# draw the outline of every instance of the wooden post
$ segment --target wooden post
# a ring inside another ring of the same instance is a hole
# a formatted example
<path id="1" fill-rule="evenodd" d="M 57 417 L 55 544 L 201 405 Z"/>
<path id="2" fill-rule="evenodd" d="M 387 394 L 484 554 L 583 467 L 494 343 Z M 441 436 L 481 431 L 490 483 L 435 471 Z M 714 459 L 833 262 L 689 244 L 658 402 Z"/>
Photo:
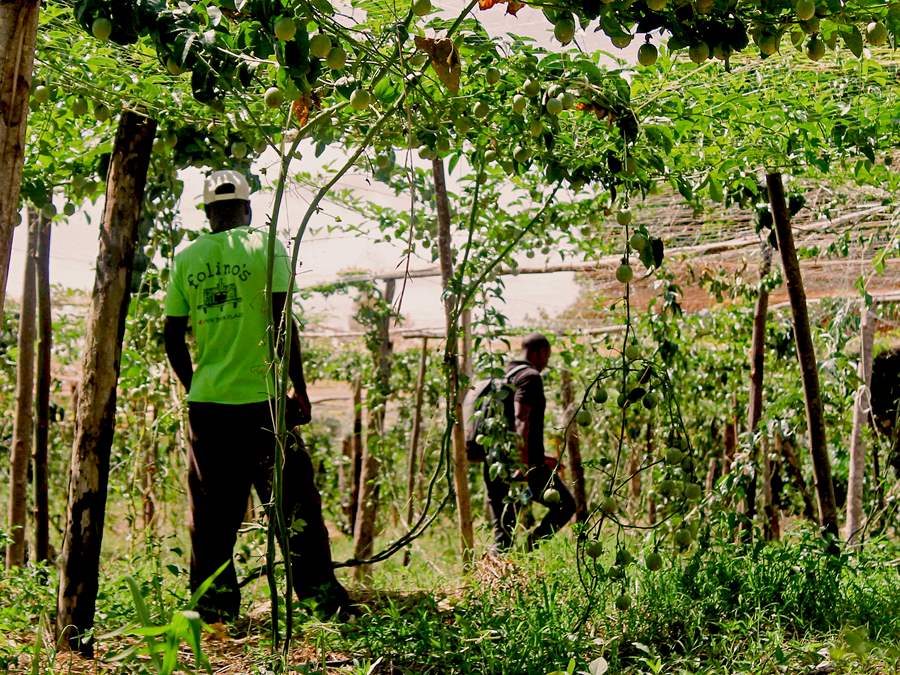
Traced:
<path id="1" fill-rule="evenodd" d="M 362 389 L 360 377 L 356 377 L 353 382 L 351 447 L 350 490 L 350 501 L 348 510 L 349 528 L 350 534 L 354 535 L 356 515 L 358 508 L 363 449 L 362 418 Z"/>
<path id="2" fill-rule="evenodd" d="M 584 470 L 580 448 L 580 439 L 578 427 L 574 422 L 573 418 L 576 413 L 576 406 L 571 371 L 564 368 L 561 372 L 561 396 L 564 413 L 564 424 L 568 431 L 565 438 L 565 445 L 569 463 L 572 470 L 573 494 L 576 506 L 575 516 L 577 522 L 584 522 L 587 518 L 586 488 Z"/>
<path id="3" fill-rule="evenodd" d="M 66 525 L 60 559 L 60 575 L 56 625 L 60 643 L 93 657 L 93 640 L 80 638 L 93 627 L 99 575 L 99 561 L 103 530 L 116 406 L 116 391 L 125 325 L 130 296 L 132 268 L 141 207 L 156 126 L 155 121 L 133 111 L 124 111 L 120 118 L 108 171 L 105 205 L 100 230 L 100 244 L 84 346 L 70 471 Z"/>
<path id="4" fill-rule="evenodd" d="M 422 351 L 420 361 L 416 387 L 408 462 L 407 487 L 406 527 L 411 528 L 415 511 L 414 506 L 416 490 L 416 478 L 418 474 L 417 460 L 421 429 L 422 409 L 427 368 L 428 345 L 428 338 L 423 336 L 421 347 Z M 403 565 L 408 567 L 410 560 L 410 550 L 408 546 L 404 552 Z"/>
<path id="5" fill-rule="evenodd" d="M 41 216 L 36 258 L 37 314 L 38 349 L 37 354 L 36 409 L 35 441 L 33 450 L 35 557 L 37 561 L 47 561 L 49 557 L 48 457 L 50 414 L 51 364 L 52 354 L 52 317 L 50 279 L 51 220 Z"/>
<path id="6" fill-rule="evenodd" d="M 856 393 L 854 400 L 854 414 L 851 440 L 846 519 L 844 537 L 851 544 L 862 525 L 863 517 L 863 507 L 862 503 L 865 468 L 865 446 L 863 434 L 868 421 L 871 407 L 870 400 L 870 392 L 872 377 L 873 346 L 876 323 L 875 314 L 863 304 L 861 311 L 861 335 L 860 358 L 858 366 L 858 374 L 862 383 Z"/>
<path id="7" fill-rule="evenodd" d="M 0 1 L 0 324 L 3 320 L 8 274 L 14 228 L 17 222 L 20 204 L 20 190 L 24 159 L 27 121 L 40 2 L 35 0 Z"/>
<path id="8" fill-rule="evenodd" d="M 825 532 L 836 537 L 838 533 L 838 522 L 822 402 L 820 392 L 816 357 L 810 327 L 805 291 L 792 233 L 789 213 L 785 197 L 781 173 L 769 173 L 766 177 L 770 203 L 791 307 L 795 340 L 803 385 L 810 449 L 819 514 L 819 522 Z"/>
<path id="9" fill-rule="evenodd" d="M 16 389 L 13 435 L 10 456 L 10 485 L 8 509 L 8 530 L 12 538 L 6 550 L 6 568 L 24 565 L 26 557 L 27 507 L 27 485 L 28 469 L 32 446 L 34 427 L 34 397 L 36 318 L 35 260 L 40 224 L 40 219 L 35 210 L 28 208 L 28 233 L 22 297 L 19 314 Z"/>
<path id="10" fill-rule="evenodd" d="M 453 262 L 449 204 L 442 158 L 434 158 L 432 164 L 438 226 L 438 239 L 446 324 L 448 338 L 445 348 L 445 362 L 448 369 L 448 400 L 452 409 L 448 418 L 452 420 L 453 459 L 454 477 L 461 552 L 465 561 L 471 561 L 474 549 L 474 537 L 471 508 L 470 488 L 468 480 L 468 461 L 466 452 L 462 414 L 462 393 L 460 389 L 460 367 L 458 355 L 458 341 L 454 336 L 458 335 L 453 316 L 456 309 L 457 296 L 450 287 L 453 274 Z"/>
<path id="11" fill-rule="evenodd" d="M 771 246 L 764 242 L 762 248 L 762 261 L 760 267 L 749 357 L 750 363 L 750 378 L 748 428 L 752 438 L 755 434 L 762 414 L 765 347 L 765 336 L 769 295 L 765 285 L 765 280 L 771 269 L 772 253 Z M 745 480 L 745 490 L 744 513 L 747 518 L 743 524 L 745 536 L 751 536 L 753 520 L 757 511 L 757 493 L 758 453 L 754 442 L 753 449 L 750 455 L 752 470 Z"/>
<path id="12" fill-rule="evenodd" d="M 380 471 L 381 453 L 380 449 L 383 441 L 386 407 L 389 390 L 392 348 L 389 335 L 390 314 L 379 317 L 378 327 L 378 349 L 374 356 L 376 368 L 376 379 L 375 386 L 367 391 L 368 419 L 368 429 L 365 446 L 362 453 L 359 497 L 354 532 L 354 557 L 358 559 L 370 558 L 373 551 L 378 504 L 378 491 L 377 482 Z M 390 308 L 395 290 L 395 279 L 386 280 L 383 296 L 383 304 Z M 368 577 L 370 571 L 368 564 L 355 567 L 356 580 L 362 580 Z"/>

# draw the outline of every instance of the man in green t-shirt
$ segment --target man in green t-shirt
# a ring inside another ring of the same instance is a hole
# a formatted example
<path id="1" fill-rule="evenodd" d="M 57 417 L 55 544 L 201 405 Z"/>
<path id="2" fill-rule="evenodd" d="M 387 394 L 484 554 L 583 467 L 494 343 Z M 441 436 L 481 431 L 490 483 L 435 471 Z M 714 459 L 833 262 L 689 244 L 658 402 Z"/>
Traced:
<path id="1" fill-rule="evenodd" d="M 239 613 L 240 593 L 232 556 L 237 534 L 244 517 L 252 485 L 264 504 L 270 504 L 276 441 L 273 430 L 274 373 L 269 360 L 269 308 L 265 305 L 269 240 L 267 233 L 251 229 L 250 188 L 244 176 L 232 170 L 216 171 L 206 179 L 204 193 L 205 209 L 212 231 L 202 235 L 175 257 L 166 299 L 165 343 L 167 355 L 178 378 L 188 392 L 190 435 L 189 476 L 191 554 L 190 583 L 192 592 L 227 561 L 227 565 L 197 607 L 208 623 L 233 620 Z M 298 434 L 291 435 L 295 441 L 285 451 L 282 510 L 288 520 L 294 584 L 301 599 L 313 599 L 322 613 L 346 615 L 352 611 L 348 595 L 334 575 L 328 536 L 310 459 Z M 294 390 L 288 402 L 288 427 L 309 423 L 311 415 L 296 327 L 291 332 L 290 375 Z M 276 320 L 283 314 L 291 271 L 288 255 L 281 243 L 275 240 L 271 311 Z M 195 352 L 193 363 L 186 339 L 189 323 L 193 332 Z"/>

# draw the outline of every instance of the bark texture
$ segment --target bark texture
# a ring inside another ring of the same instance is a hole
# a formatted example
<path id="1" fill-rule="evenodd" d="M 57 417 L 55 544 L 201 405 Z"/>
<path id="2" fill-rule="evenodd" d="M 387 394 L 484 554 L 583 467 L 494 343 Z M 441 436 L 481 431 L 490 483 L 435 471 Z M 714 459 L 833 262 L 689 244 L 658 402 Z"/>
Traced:
<path id="1" fill-rule="evenodd" d="M 21 306 L 19 314 L 15 406 L 13 433 L 10 455 L 10 484 L 7 522 L 11 540 L 6 550 L 6 569 L 25 564 L 26 555 L 28 467 L 32 449 L 34 426 L 34 395 L 36 320 L 35 260 L 40 223 L 39 215 L 29 207 L 28 214 L 28 233 Z"/>
<path id="2" fill-rule="evenodd" d="M 572 479 L 573 495 L 576 506 L 575 517 L 577 522 L 584 522 L 587 518 L 586 487 L 578 427 L 573 418 L 577 411 L 575 401 L 571 372 L 565 368 L 561 373 L 561 391 L 562 405 L 565 412 L 564 423 L 567 430 L 565 441 L 565 447 L 572 473 Z"/>
<path id="3" fill-rule="evenodd" d="M 862 502 L 865 470 L 865 456 L 866 452 L 863 435 L 871 410 L 871 392 L 874 333 L 876 326 L 876 316 L 864 304 L 861 311 L 861 335 L 860 358 L 858 366 L 858 374 L 862 383 L 856 393 L 854 401 L 854 414 L 851 440 L 846 519 L 844 535 L 847 542 L 851 544 L 862 526 L 863 516 L 863 506 Z"/>
<path id="4" fill-rule="evenodd" d="M 465 445 L 462 411 L 462 393 L 460 387 L 459 339 L 448 339 L 445 350 L 445 359 L 448 372 L 452 411 L 453 468 L 461 551 L 465 561 L 471 560 L 474 549 L 474 540 L 468 472 L 468 462 Z M 447 336 L 458 336 L 453 316 L 456 308 L 457 296 L 450 287 L 453 274 L 452 242 L 449 204 L 443 162 L 441 158 L 435 158 L 432 163 L 438 225 L 438 240 L 444 301 Z"/>
<path id="5" fill-rule="evenodd" d="M 368 430 L 365 446 L 362 453 L 359 496 L 354 531 L 354 558 L 359 559 L 371 558 L 374 543 L 378 504 L 378 494 L 377 483 L 380 470 L 380 446 L 384 437 L 385 413 L 390 384 L 392 349 L 389 332 L 390 316 L 386 314 L 379 319 L 377 327 L 377 346 L 373 353 L 376 369 L 376 379 L 375 386 L 367 392 L 368 414 Z M 395 280 L 387 280 L 384 286 L 383 301 L 386 306 L 391 306 L 395 290 Z M 355 568 L 356 580 L 362 580 L 368 577 L 370 571 L 367 565 L 361 565 Z"/>
<path id="6" fill-rule="evenodd" d="M 35 558 L 39 561 L 49 560 L 48 455 L 49 441 L 52 340 L 52 316 L 50 282 L 49 276 L 50 268 L 51 220 L 41 217 L 36 256 L 36 268 L 38 339 L 36 397 L 36 421 L 33 454 L 34 519 L 35 537 Z"/>
<path id="7" fill-rule="evenodd" d="M 36 36 L 40 3 L 36 0 L 0 1 L 0 317 L 3 316 L 13 233 L 18 217 L 20 190 L 24 159 L 28 106 L 31 89 Z"/>
<path id="8" fill-rule="evenodd" d="M 57 611 L 57 630 L 61 644 L 77 649 L 87 656 L 93 656 L 93 642 L 80 637 L 93 626 L 98 585 L 99 567 L 116 407 L 116 391 L 127 311 L 130 297 L 132 269 L 140 214 L 156 122 L 135 112 L 127 111 L 121 114 L 110 162 L 95 278 L 88 318 L 81 370 L 70 470 L 66 525 L 60 560 L 60 576 Z"/>
<path id="9" fill-rule="evenodd" d="M 837 512 L 828 450 L 823 408 L 820 392 L 817 364 L 810 326 L 806 297 L 799 262 L 795 248 L 788 209 L 784 193 L 781 173 L 769 173 L 766 177 L 770 203 L 791 307 L 796 347 L 803 385 L 810 449 L 819 514 L 819 522 L 825 532 L 836 537 L 838 533 Z"/>
<path id="10" fill-rule="evenodd" d="M 408 462 L 407 483 L 406 527 L 411 528 L 415 512 L 416 479 L 419 472 L 417 464 L 421 429 L 422 413 L 428 352 L 428 337 L 422 338 L 421 353 L 416 388 Z M 410 548 L 404 550 L 403 565 L 407 566 L 410 561 Z"/>

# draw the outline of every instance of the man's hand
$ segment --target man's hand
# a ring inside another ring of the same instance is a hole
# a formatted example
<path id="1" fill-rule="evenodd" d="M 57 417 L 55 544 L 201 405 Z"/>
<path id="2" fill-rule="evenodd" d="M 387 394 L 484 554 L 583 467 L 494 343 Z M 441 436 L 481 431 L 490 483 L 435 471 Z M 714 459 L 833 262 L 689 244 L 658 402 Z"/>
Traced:
<path id="1" fill-rule="evenodd" d="M 305 389 L 301 392 L 294 390 L 288 398 L 287 405 L 287 413 L 286 420 L 291 428 L 306 425 L 311 422 L 311 403 L 308 397 L 307 393 Z"/>

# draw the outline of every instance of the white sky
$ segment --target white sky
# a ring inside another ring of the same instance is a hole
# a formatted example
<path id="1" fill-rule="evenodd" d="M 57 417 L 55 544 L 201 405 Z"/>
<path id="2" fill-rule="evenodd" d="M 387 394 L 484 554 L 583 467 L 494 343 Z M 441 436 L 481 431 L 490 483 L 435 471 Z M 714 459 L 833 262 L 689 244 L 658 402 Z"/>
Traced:
<path id="1" fill-rule="evenodd" d="M 322 231 L 339 210 L 327 205 L 323 213 L 313 217 L 310 230 L 301 244 L 301 267 L 298 271 L 298 286 L 308 286 L 332 278 L 341 271 L 354 268 L 378 272 L 394 269 L 403 258 L 402 244 L 375 244 L 368 239 Z M 88 205 L 66 221 L 61 219 L 54 223 L 51 257 L 51 283 L 66 287 L 90 290 L 98 247 L 97 231 L 103 199 L 96 204 Z M 575 300 L 578 290 L 572 273 L 548 275 L 526 275 L 508 279 L 503 310 L 513 325 L 526 324 L 541 311 L 553 316 L 567 308 Z M 444 323 L 440 298 L 440 277 L 409 280 L 405 293 L 402 312 L 409 325 L 421 328 L 439 328 Z M 552 28 L 540 11 L 526 7 L 515 17 L 504 15 L 505 7 L 499 6 L 487 12 L 476 11 L 476 15 L 490 33 L 497 35 L 507 31 L 534 37 L 540 45 L 553 46 Z M 196 169 L 183 172 L 185 188 L 181 204 L 181 218 L 186 227 L 199 230 L 205 226 L 203 212 L 195 208 L 202 196 L 202 175 Z M 322 328 L 341 331 L 349 328 L 350 299 L 334 298 L 326 301 L 316 299 L 304 306 L 320 318 Z M 397 199 L 383 184 L 365 182 L 364 175 L 347 176 L 337 187 L 351 188 L 360 196 L 380 204 L 403 208 L 409 206 L 406 198 Z M 20 298 L 26 235 L 25 228 L 20 226 L 15 231 L 7 294 L 12 298 Z M 279 222 L 280 231 L 295 231 L 309 198 L 308 192 L 300 191 L 286 196 Z M 619 54 L 631 62 L 636 61 L 637 39 L 625 50 L 616 49 L 602 33 L 579 33 L 578 40 L 584 51 L 603 50 Z M 263 190 L 253 196 L 254 226 L 263 227 L 274 200 L 272 190 Z M 325 162 L 339 157 L 335 148 L 313 162 L 302 162 L 303 168 L 314 172 Z M 276 154 L 270 149 L 255 167 L 274 165 Z M 430 261 L 413 259 L 411 268 L 430 266 Z M 276 177 L 274 170 L 265 177 L 271 187 Z M 344 222 L 353 220 L 343 211 Z M 302 154 L 312 158 L 311 148 Z M 449 176 L 450 189 L 453 190 L 453 176 Z M 63 204 L 56 204 L 61 213 Z"/>

